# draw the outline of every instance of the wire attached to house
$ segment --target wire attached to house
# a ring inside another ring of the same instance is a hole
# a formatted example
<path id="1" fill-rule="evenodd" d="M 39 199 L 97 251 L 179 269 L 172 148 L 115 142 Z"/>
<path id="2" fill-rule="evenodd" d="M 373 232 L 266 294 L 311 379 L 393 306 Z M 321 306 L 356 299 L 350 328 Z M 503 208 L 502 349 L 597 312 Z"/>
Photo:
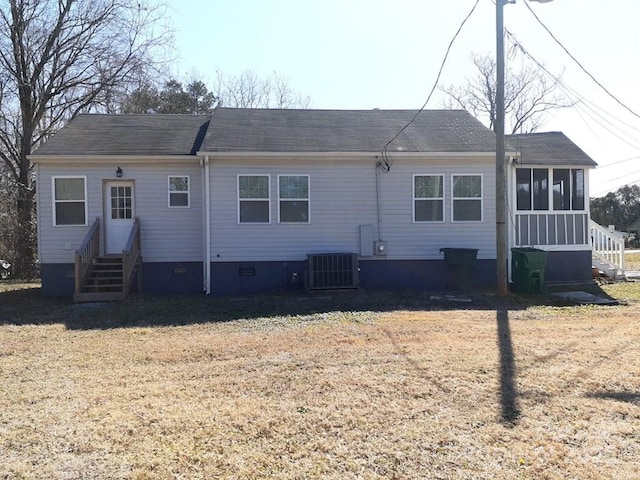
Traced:
<path id="1" fill-rule="evenodd" d="M 578 66 L 581 70 L 591 78 L 604 92 L 625 109 L 636 117 L 640 118 L 640 114 L 637 113 L 613 94 L 600 82 L 596 79 L 594 75 L 590 73 L 562 43 L 550 30 L 535 13 L 533 9 L 529 6 L 527 2 L 523 2 L 529 11 L 550 36 Z"/>
<path id="2" fill-rule="evenodd" d="M 447 49 L 435 81 L 433 86 L 427 98 L 421 107 L 406 125 L 399 130 L 384 146 L 382 150 L 383 164 L 387 173 L 390 169 L 392 163 L 389 157 L 388 148 L 417 118 L 424 110 L 429 102 L 438 85 L 445 66 L 449 56 L 450 52 L 455 41 L 463 29 L 465 25 L 475 11 L 480 1 L 481 0 L 476 0 L 475 4 L 463 20 L 450 42 Z"/>

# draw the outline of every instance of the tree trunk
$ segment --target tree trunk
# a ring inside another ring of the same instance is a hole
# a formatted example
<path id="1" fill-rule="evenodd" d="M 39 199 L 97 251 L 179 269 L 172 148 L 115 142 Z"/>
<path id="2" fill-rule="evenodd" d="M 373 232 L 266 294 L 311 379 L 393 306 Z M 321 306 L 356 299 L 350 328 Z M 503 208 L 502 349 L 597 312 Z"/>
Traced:
<path id="1" fill-rule="evenodd" d="M 14 267 L 13 271 L 16 276 L 22 277 L 31 276 L 34 272 L 34 266 L 36 248 L 35 241 L 35 228 L 34 189 L 32 185 L 30 163 L 27 157 L 31 151 L 31 138 L 30 129 L 25 128 L 25 134 L 22 141 L 19 167 L 19 176 L 17 200 L 17 217 L 18 221 L 16 226 L 17 230 L 15 237 L 15 243 L 14 250 L 17 256 L 14 260 Z"/>
<path id="2" fill-rule="evenodd" d="M 32 192 L 20 184 L 18 193 L 17 206 L 17 231 L 15 237 L 15 243 L 14 250 L 17 256 L 13 261 L 13 274 L 19 277 L 25 277 L 30 276 L 34 273 L 35 247 L 34 208 L 34 197 Z"/>

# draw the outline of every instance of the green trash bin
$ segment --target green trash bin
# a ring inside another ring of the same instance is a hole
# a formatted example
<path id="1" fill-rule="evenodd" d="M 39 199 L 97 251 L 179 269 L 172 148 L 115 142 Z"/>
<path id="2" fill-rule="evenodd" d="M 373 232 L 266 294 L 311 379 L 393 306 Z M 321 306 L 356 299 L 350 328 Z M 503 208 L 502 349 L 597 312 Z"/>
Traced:
<path id="1" fill-rule="evenodd" d="M 539 249 L 531 248 L 511 248 L 512 258 L 511 262 L 512 270 L 512 279 L 515 292 L 520 293 L 529 294 L 542 293 L 544 284 L 544 278 L 548 252 Z"/>
<path id="2" fill-rule="evenodd" d="M 473 277 L 472 272 L 475 267 L 478 249 L 466 248 L 448 248 L 440 248 L 440 252 L 444 253 L 444 260 L 447 266 L 447 280 L 444 288 L 459 290 L 468 290 L 471 285 Z"/>

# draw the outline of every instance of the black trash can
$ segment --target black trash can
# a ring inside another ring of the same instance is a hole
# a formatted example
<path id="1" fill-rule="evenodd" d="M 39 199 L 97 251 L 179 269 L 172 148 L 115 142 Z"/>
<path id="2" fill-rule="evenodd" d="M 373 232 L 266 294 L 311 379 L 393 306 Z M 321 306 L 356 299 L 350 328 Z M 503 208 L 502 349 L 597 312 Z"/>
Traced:
<path id="1" fill-rule="evenodd" d="M 458 290 L 468 290 L 472 283 L 473 277 L 472 273 L 475 268 L 478 249 L 466 248 L 447 248 L 440 248 L 440 252 L 444 252 L 444 260 L 447 266 L 447 280 L 444 288 Z"/>
<path id="2" fill-rule="evenodd" d="M 547 260 L 548 252 L 539 249 L 527 248 L 511 248 L 512 256 L 511 264 L 512 270 L 512 278 L 514 291 L 518 293 L 531 294 L 542 293 L 544 286 L 544 279 Z"/>

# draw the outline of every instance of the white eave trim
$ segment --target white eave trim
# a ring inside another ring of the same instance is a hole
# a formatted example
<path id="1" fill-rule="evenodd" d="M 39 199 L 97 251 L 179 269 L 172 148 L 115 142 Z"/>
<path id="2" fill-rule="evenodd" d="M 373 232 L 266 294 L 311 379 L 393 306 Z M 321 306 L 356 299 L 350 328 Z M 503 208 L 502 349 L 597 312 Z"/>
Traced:
<path id="1" fill-rule="evenodd" d="M 584 169 L 592 169 L 597 168 L 597 166 L 581 164 L 562 164 L 546 163 L 538 162 L 540 163 L 524 162 L 517 161 L 513 163 L 514 167 L 519 168 L 546 168 L 569 169 L 581 168 Z"/>
<path id="2" fill-rule="evenodd" d="M 146 162 L 151 163 L 169 163 L 193 161 L 199 163 L 203 157 L 198 155 L 156 155 L 152 156 L 144 155 L 47 155 L 39 155 L 36 154 L 27 156 L 33 164 L 86 164 L 112 162 L 123 164 Z"/>
<path id="3" fill-rule="evenodd" d="M 284 152 L 244 151 L 220 151 L 216 152 L 198 151 L 197 154 L 203 156 L 207 156 L 211 159 L 217 158 L 236 159 L 248 159 L 293 158 L 301 160 L 319 160 L 342 159 L 368 159 L 373 160 L 380 159 L 382 155 L 381 152 L 297 152 L 286 151 Z M 495 152 L 399 152 L 389 151 L 387 155 L 391 158 L 404 158 L 408 159 L 429 158 L 490 158 L 495 159 Z"/>

